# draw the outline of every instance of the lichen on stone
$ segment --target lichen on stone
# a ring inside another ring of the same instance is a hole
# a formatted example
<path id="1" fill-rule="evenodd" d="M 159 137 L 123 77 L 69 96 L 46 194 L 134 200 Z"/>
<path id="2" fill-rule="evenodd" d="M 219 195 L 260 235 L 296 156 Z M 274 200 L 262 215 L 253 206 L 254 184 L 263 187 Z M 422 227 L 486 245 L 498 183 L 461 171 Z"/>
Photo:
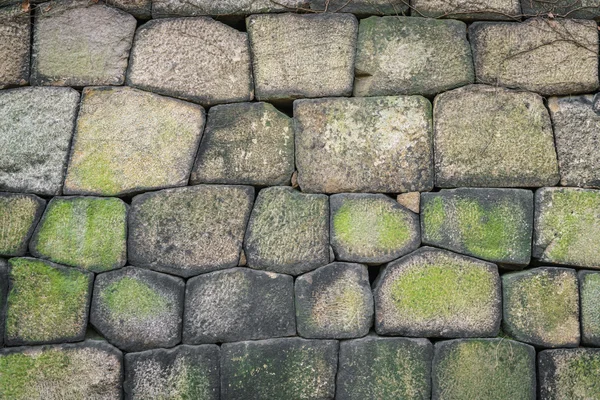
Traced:
<path id="1" fill-rule="evenodd" d="M 598 380 L 600 373 L 600 349 L 584 348 L 568 349 L 547 350 L 539 353 L 538 362 L 541 398 L 551 400 L 584 399 L 595 399 L 600 398 L 600 384 Z"/>
<path id="2" fill-rule="evenodd" d="M 102 300 L 111 313 L 113 318 L 119 319 L 156 317 L 167 310 L 167 301 L 158 293 L 152 288 L 143 282 L 129 277 L 125 277 L 108 285 L 100 295 Z"/>
<path id="3" fill-rule="evenodd" d="M 584 271 L 580 271 L 578 275 L 579 279 L 580 289 L 582 344 L 592 346 L 600 346 L 600 272 Z"/>
<path id="4" fill-rule="evenodd" d="M 28 195 L 5 193 L 0 193 L 0 255 L 9 256 L 19 256 L 24 255 L 27 249 L 27 243 L 40 217 L 45 204 L 45 201 L 33 195 Z"/>

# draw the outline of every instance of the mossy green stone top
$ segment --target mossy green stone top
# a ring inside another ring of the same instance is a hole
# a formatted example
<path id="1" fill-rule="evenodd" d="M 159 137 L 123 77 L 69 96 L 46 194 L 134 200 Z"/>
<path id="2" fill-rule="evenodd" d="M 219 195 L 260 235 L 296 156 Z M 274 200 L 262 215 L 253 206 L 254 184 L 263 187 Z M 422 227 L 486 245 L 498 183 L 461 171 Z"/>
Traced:
<path id="1" fill-rule="evenodd" d="M 546 400 L 591 400 L 600 399 L 600 349 L 584 348 L 576 349 L 560 349 L 543 351 L 539 353 L 538 362 L 540 393 L 540 398 Z"/>
<path id="2" fill-rule="evenodd" d="M 43 211 L 46 201 L 34 195 L 30 195 L 13 193 L 0 193 L 0 256 L 19 256 L 24 255 L 27 249 L 27 243 Z"/>
<path id="3" fill-rule="evenodd" d="M 584 271 L 580 271 L 578 275 L 580 287 L 581 324 L 582 344 L 592 346 L 600 346 L 600 272 Z"/>

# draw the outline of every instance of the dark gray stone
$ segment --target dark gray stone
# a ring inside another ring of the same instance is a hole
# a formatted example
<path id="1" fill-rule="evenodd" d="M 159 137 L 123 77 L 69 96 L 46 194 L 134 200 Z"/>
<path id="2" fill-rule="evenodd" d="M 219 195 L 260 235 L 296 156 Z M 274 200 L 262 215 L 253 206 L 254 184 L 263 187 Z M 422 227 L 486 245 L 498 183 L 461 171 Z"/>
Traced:
<path id="1" fill-rule="evenodd" d="M 551 1 L 541 0 L 520 0 L 522 12 L 525 16 L 546 16 L 561 17 L 575 19 L 593 19 L 597 20 L 600 16 L 600 1 L 596 0 L 555 0 Z"/>
<path id="2" fill-rule="evenodd" d="M 579 271 L 578 274 L 580 298 L 581 316 L 581 340 L 584 345 L 600 347 L 600 272 L 594 271 Z"/>
<path id="3" fill-rule="evenodd" d="M 541 351 L 538 356 L 538 368 L 540 392 L 540 398 L 545 400 L 600 399 L 600 384 L 598 380 L 600 373 L 600 349 L 584 348 L 577 349 L 561 349 Z"/>
<path id="4" fill-rule="evenodd" d="M 30 60 L 30 37 L 31 25 L 29 7 L 24 7 L 21 3 L 4 8 L 0 8 L 0 42 L 2 46 L 0 49 L 0 90 L 8 87 L 25 85 L 29 82 Z M 0 7 L 3 7 L 3 1 L 0 0 Z"/>
<path id="5" fill-rule="evenodd" d="M 165 17 L 194 16 L 240 16 L 276 12 L 295 11 L 299 9 L 307 9 L 309 4 L 309 0 L 221 0 L 217 1 L 213 0 L 154 0 L 152 5 L 153 11 L 153 18 Z"/>
<path id="6" fill-rule="evenodd" d="M 5 256 L 20 256 L 25 255 L 29 241 L 44 211 L 46 201 L 34 195 L 11 193 L 4 193 L 0 192 L 0 255 Z"/>
<path id="7" fill-rule="evenodd" d="M 358 16 L 383 15 L 402 15 L 407 14 L 409 7 L 409 2 L 405 0 L 318 0 L 310 0 L 310 8 L 317 12 L 329 12 L 336 13 L 340 12 L 347 13 L 352 13 Z"/>

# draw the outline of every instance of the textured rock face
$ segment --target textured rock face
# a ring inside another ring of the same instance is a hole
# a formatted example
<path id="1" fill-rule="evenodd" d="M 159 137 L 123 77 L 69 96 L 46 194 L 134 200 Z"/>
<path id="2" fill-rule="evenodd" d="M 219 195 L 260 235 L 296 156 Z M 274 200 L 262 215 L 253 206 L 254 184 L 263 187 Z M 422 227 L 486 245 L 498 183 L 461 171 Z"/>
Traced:
<path id="1" fill-rule="evenodd" d="M 31 347 L 21 347 L 0 349 L 0 398 L 18 400 L 40 399 L 51 400 L 78 399 L 112 400 L 121 398 L 122 354 L 119 350 L 103 341 L 85 341 L 81 343 Z"/>
<path id="2" fill-rule="evenodd" d="M 474 82 L 474 74 L 470 48 L 466 36 L 466 25 L 460 21 L 391 16 L 389 17 L 371 17 L 360 21 L 355 68 L 354 96 L 373 96 L 407 94 L 434 95 L 440 92 Z"/>
<path id="3" fill-rule="evenodd" d="M 0 255 L 5 256 L 21 256 L 26 253 L 28 242 L 43 212 L 46 202 L 42 199 L 34 195 L 19 194 L 13 193 L 4 193 L 0 192 Z"/>
<path id="4" fill-rule="evenodd" d="M 191 184 L 204 183 L 243 184 L 271 186 L 280 185 L 289 185 L 291 176 L 294 171 L 294 133 L 291 119 L 268 103 L 242 103 L 212 107 L 209 112 L 207 124 L 190 180 Z"/>
<path id="5" fill-rule="evenodd" d="M 521 6 L 519 0 L 453 0 L 449 1 L 445 0 L 412 0 L 411 4 L 414 16 L 455 18 L 468 21 L 477 20 L 512 20 L 521 14 Z M 531 0 L 522 0 L 526 2 Z"/>
<path id="6" fill-rule="evenodd" d="M 227 400 L 292 399 L 330 399 L 334 397 L 335 389 L 335 379 L 338 356 L 338 342 L 331 340 L 308 340 L 296 338 L 241 342 L 221 345 L 221 398 Z"/>
<path id="7" fill-rule="evenodd" d="M 310 8 L 318 12 L 335 12 L 352 13 L 360 16 L 377 15 L 403 15 L 408 11 L 409 7 L 408 1 L 400 0 L 354 0 L 350 1 L 346 0 L 310 0 Z"/>
<path id="8" fill-rule="evenodd" d="M 155 0 L 153 3 L 153 18 L 170 16 L 174 17 L 181 16 L 201 16 L 205 15 L 214 16 L 239 16 L 275 12 L 295 11 L 299 8 L 307 8 L 310 0 L 277 0 L 276 2 L 271 0 L 194 0 L 190 1 L 180 0 Z"/>
<path id="9" fill-rule="evenodd" d="M 515 91 L 483 85 L 471 85 L 438 95 L 434 102 L 434 130 L 436 186 L 443 187 L 469 186 L 526 187 L 553 186 L 559 179 L 558 166 L 550 119 L 541 97 L 532 93 Z"/>
<path id="10" fill-rule="evenodd" d="M 424 247 L 388 265 L 378 278 L 374 291 L 376 319 L 375 328 L 378 334 L 430 337 L 462 337 L 495 336 L 498 332 L 502 315 L 500 280 L 496 265 L 446 251 L 427 247 Z"/>
<path id="11" fill-rule="evenodd" d="M 597 19 L 600 15 L 600 1 L 596 0 L 558 0 L 550 2 L 547 2 L 543 0 L 521 0 L 522 13 L 526 15 L 539 15 L 544 16 L 550 14 L 556 16 L 568 18 L 589 19 Z"/>
<path id="12" fill-rule="evenodd" d="M 151 18 L 151 12 L 152 4 L 151 0 L 106 0 L 105 2 L 107 5 L 121 9 L 131 14 L 136 18 L 145 20 Z"/>
<path id="13" fill-rule="evenodd" d="M 595 346 L 600 347 L 600 272 L 584 271 L 580 271 L 578 274 L 580 298 L 581 316 L 581 340 L 584 345 Z"/>
<path id="14" fill-rule="evenodd" d="M 404 193 L 399 194 L 396 198 L 397 202 L 404 207 L 417 214 L 421 213 L 420 212 L 420 192 L 410 192 Z"/>
<path id="15" fill-rule="evenodd" d="M 5 323 L 6 313 L 6 303 L 8 291 L 8 265 L 6 261 L 0 258 L 0 349 L 4 344 Z"/>
<path id="16" fill-rule="evenodd" d="M 515 399 L 536 400 L 536 386 L 535 349 L 531 346 L 511 340 L 496 338 L 498 339 L 464 339 L 436 342 L 432 374 L 433 400 L 457 399 L 473 399 L 477 398 L 495 400 Z"/>
<path id="17" fill-rule="evenodd" d="M 394 193 L 410 191 L 424 191 L 433 189 L 431 118 L 431 105 L 427 99 L 419 96 L 404 96 L 400 97 L 380 97 L 368 98 L 301 100 L 294 102 L 294 113 L 296 128 L 296 161 L 298 172 L 298 182 L 303 191 L 331 193 L 348 192 L 381 192 Z"/>
<path id="18" fill-rule="evenodd" d="M 530 90 L 545 95 L 555 95 L 591 92 L 598 88 L 598 41 L 597 26 L 595 22 L 563 19 L 552 20 L 544 19 L 529 19 L 522 23 L 494 23 L 476 22 L 469 27 L 469 35 L 473 52 L 476 76 L 478 82 Z"/>
<path id="19" fill-rule="evenodd" d="M 79 99 L 79 94 L 74 90 L 67 88 L 39 88 L 30 87 L 0 92 L 0 190 L 18 191 L 46 195 L 60 195 Z"/>
<path id="20" fill-rule="evenodd" d="M 253 56 L 253 68 L 257 100 L 287 102 L 297 98 L 318 97 L 349 96 L 352 91 L 353 73 L 358 25 L 357 18 L 350 14 L 316 14 L 302 15 L 288 13 L 284 14 L 272 14 L 252 15 L 246 20 Z"/>
<path id="21" fill-rule="evenodd" d="M 579 343 L 580 338 L 579 319 L 579 303 L 578 282 L 575 270 L 565 268 L 543 267 L 520 272 L 502 275 L 503 305 L 503 330 L 517 340 L 544 347 L 576 347 Z"/>
<path id="22" fill-rule="evenodd" d="M 462 188 L 451 190 L 445 190 L 435 193 L 422 193 L 421 231 L 423 243 L 447 249 L 498 263 L 524 266 L 530 263 L 533 225 L 533 194 L 530 190 L 508 189 L 481 189 Z"/>
<path id="23" fill-rule="evenodd" d="M 0 43 L 4 43 L 0 51 L 0 89 L 12 86 L 18 86 L 27 84 L 29 80 L 30 64 L 30 15 L 29 10 L 24 11 L 21 5 L 15 5 L 4 8 L 0 8 Z M 0 2 L 0 7 L 2 6 L 2 2 Z"/>
<path id="24" fill-rule="evenodd" d="M 141 195 L 134 197 L 129 215 L 128 260 L 134 265 L 186 277 L 206 272 L 237 266 L 246 226 L 254 198 L 254 188 L 246 186 L 200 185 L 194 187 L 171 189 Z"/>
<path id="25" fill-rule="evenodd" d="M 32 53 L 32 84 L 41 85 L 69 86 L 118 85 L 123 84 L 130 50 L 136 26 L 136 19 L 124 12 L 89 0 L 56 0 L 41 5 L 36 9 Z"/>
<path id="26" fill-rule="evenodd" d="M 578 348 L 580 349 L 566 349 L 546 350 L 539 353 L 538 361 L 540 392 L 541 399 L 556 400 L 579 399 L 592 399 L 600 397 L 600 389 L 598 385 L 598 377 L 600 373 L 600 349 Z"/>
<path id="27" fill-rule="evenodd" d="M 253 87 L 249 48 L 247 35 L 210 18 L 180 18 L 149 21 L 137 30 L 131 56 L 127 80 L 128 85 L 155 92 L 196 102 L 206 106 L 229 102 L 251 101 L 253 97 Z"/>
<path id="28" fill-rule="evenodd" d="M 293 278 L 288 275 L 253 270 L 246 268 L 235 268 L 202 275 L 189 280 L 186 287 L 186 293 L 183 334 L 183 342 L 190 344 L 232 342 L 237 341 L 262 339 L 285 336 L 294 336 L 296 332 L 293 292 Z"/>

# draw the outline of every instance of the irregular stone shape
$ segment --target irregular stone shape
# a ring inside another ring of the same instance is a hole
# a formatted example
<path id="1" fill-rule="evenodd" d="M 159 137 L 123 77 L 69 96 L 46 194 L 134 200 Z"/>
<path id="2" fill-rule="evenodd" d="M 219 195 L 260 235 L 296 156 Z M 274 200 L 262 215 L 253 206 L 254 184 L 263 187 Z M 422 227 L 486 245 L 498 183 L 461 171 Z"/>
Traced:
<path id="1" fill-rule="evenodd" d="M 31 83 L 36 85 L 74 86 L 78 87 L 97 85 L 122 85 L 125 80 L 125 74 L 136 25 L 136 19 L 127 13 L 91 0 L 57 0 L 42 4 L 36 8 L 32 53 L 32 66 Z"/>
<path id="2" fill-rule="evenodd" d="M 600 1 L 596 0 L 555 0 L 548 2 L 541 0 L 521 0 L 522 15 L 531 16 L 542 16 L 551 14 L 555 17 L 562 17 L 576 19 L 598 19 L 600 16 Z"/>
<path id="3" fill-rule="evenodd" d="M 519 20 L 521 13 L 521 6 L 519 0 L 454 0 L 450 1 L 446 0 L 411 0 L 412 16 L 418 16 L 434 18 L 440 17 L 451 18 L 468 21 L 479 20 Z"/>
<path id="4" fill-rule="evenodd" d="M 11 193 L 4 193 L 0 192 L 0 255 L 7 256 L 20 256 L 25 255 L 29 240 L 45 208 L 46 201 L 34 195 Z"/>
<path id="5" fill-rule="evenodd" d="M 261 14 L 248 16 L 246 23 L 253 55 L 253 69 L 257 99 L 261 101 L 280 102 L 288 102 L 298 98 L 345 96 L 351 95 L 354 76 L 354 63 L 358 25 L 357 18 L 350 14 L 329 14 L 325 13 L 304 15 L 287 13 L 285 14 Z"/>
<path id="6" fill-rule="evenodd" d="M 292 399 L 333 399 L 335 391 L 335 379 L 338 356 L 338 342 L 331 340 L 307 340 L 299 338 L 283 338 L 222 344 L 221 349 L 221 398 L 225 400 Z"/>
<path id="7" fill-rule="evenodd" d="M 142 399 L 192 399 L 219 400 L 219 347 L 215 345 L 194 346 L 182 345 L 171 349 L 157 349 L 136 353 L 129 353 L 125 355 L 125 373 L 124 390 L 128 398 L 133 400 Z"/>
<path id="8" fill-rule="evenodd" d="M 503 330 L 512 337 L 520 341 L 543 347 L 577 347 L 580 339 L 579 318 L 579 303 L 578 282 L 575 270 L 565 268 L 547 267 L 541 267 L 515 273 L 510 273 L 502 275 L 503 307 Z"/>
<path id="9" fill-rule="evenodd" d="M 199 17 L 152 20 L 142 26 L 137 30 L 131 56 L 126 84 L 158 93 L 193 101 L 206 106 L 222 103 L 253 100 L 253 84 L 248 41 L 248 35 L 210 18 Z"/>
<path id="10" fill-rule="evenodd" d="M 29 7 L 24 10 L 22 4 L 18 4 L 4 8 L 0 8 L 0 41 L 3 45 L 0 49 L 0 90 L 8 87 L 25 85 L 29 82 L 30 62 L 30 35 L 31 25 Z M 0 6 L 2 6 L 2 1 L 0 1 Z"/>
<path id="11" fill-rule="evenodd" d="M 78 267 L 95 272 L 101 272 L 122 267 L 126 262 L 127 204 L 115 198 L 79 197 L 54 197 L 49 203 L 40 223 L 37 227 L 30 244 L 30 253 L 36 257 L 44 258 L 57 263 Z"/>
<path id="12" fill-rule="evenodd" d="M 436 186 L 444 188 L 461 186 L 472 187 L 528 187 L 551 186 L 557 183 L 559 178 L 558 166 L 551 123 L 548 113 L 543 103 L 543 98 L 533 93 L 516 91 L 483 85 L 470 85 L 437 95 L 434 102 L 434 129 Z"/>
<path id="13" fill-rule="evenodd" d="M 268 271 L 298 275 L 329 263 L 329 207 L 327 195 L 305 194 L 288 187 L 272 187 L 260 190 L 249 221 L 244 241 L 244 249 L 249 267 Z"/>
<path id="14" fill-rule="evenodd" d="M 266 186 L 289 185 L 291 176 L 294 171 L 294 138 L 292 120 L 269 103 L 239 103 L 212 107 L 209 112 L 207 124 L 190 180 L 191 184 L 206 183 L 243 184 Z"/>
<path id="15" fill-rule="evenodd" d="M 578 275 L 581 313 L 581 342 L 585 345 L 600 347 L 600 272 L 584 271 L 579 271 Z"/>
<path id="16" fill-rule="evenodd" d="M 376 319 L 374 328 L 378 334 L 426 337 L 479 337 L 494 336 L 498 333 L 502 316 L 500 279 L 496 265 L 435 248 L 424 247 L 387 265 L 376 281 L 374 292 Z"/>
<path id="17" fill-rule="evenodd" d="M 151 0 L 106 0 L 105 3 L 109 5 L 123 10 L 131 14 L 135 17 L 139 19 L 146 20 L 151 18 L 151 14 L 152 4 Z"/>
<path id="18" fill-rule="evenodd" d="M 381 192 L 394 193 L 412 191 L 425 191 L 433 189 L 433 167 L 431 105 L 428 100 L 420 96 L 401 96 L 395 97 L 354 98 L 346 99 L 341 98 L 294 101 L 296 155 L 296 163 L 298 171 L 298 182 L 303 191 L 331 193 L 348 192 Z"/>
<path id="19" fill-rule="evenodd" d="M 443 190 L 439 192 L 422 194 L 421 230 L 423 243 L 447 249 L 490 261 L 517 266 L 524 266 L 530 263 L 533 225 L 533 194 L 530 190 L 514 189 L 482 189 L 461 188 L 452 190 Z"/>
<path id="20" fill-rule="evenodd" d="M 253 270 L 246 268 L 234 268 L 215 272 L 194 277 L 187 282 L 186 289 L 183 334 L 183 342 L 190 344 L 231 342 L 295 335 L 296 329 L 293 293 L 293 278 L 288 275 Z"/>
<path id="21" fill-rule="evenodd" d="M 4 333 L 5 329 L 6 309 L 6 303 L 8 292 L 8 265 L 5 260 L 0 258 L 0 348 L 4 346 Z"/>
<path id="22" fill-rule="evenodd" d="M 532 253 L 534 257 L 547 262 L 591 268 L 600 268 L 600 243 L 597 239 L 600 234 L 600 191 L 574 188 L 541 188 L 536 191 L 535 198 L 535 220 L 534 243 Z"/>
<path id="23" fill-rule="evenodd" d="M 298 277 L 295 282 L 295 299 L 298 335 L 308 338 L 341 339 L 360 337 L 367 335 L 373 322 L 373 298 L 370 285 L 368 270 L 365 265 L 335 262 Z"/>
<path id="24" fill-rule="evenodd" d="M 335 13 L 339 12 L 355 14 L 359 16 L 382 15 L 406 15 L 409 9 L 409 3 L 404 0 L 354 0 L 350 1 L 346 0 L 310 0 L 310 8 L 318 12 L 330 12 Z"/>
<path id="25" fill-rule="evenodd" d="M 29 344 L 72 342 L 83 340 L 88 322 L 88 314 L 94 274 L 62 266 L 46 261 L 29 258 L 11 258 L 9 262 L 9 291 L 7 300 L 6 317 L 5 343 L 11 346 Z"/>
<path id="26" fill-rule="evenodd" d="M 477 82 L 523 89 L 537 92 L 543 95 L 567 95 L 595 91 L 598 87 L 598 36 L 596 23 L 592 21 L 581 21 L 566 19 L 549 19 L 533 18 L 521 23 L 497 23 L 475 22 L 469 28 L 469 37 L 472 48 Z"/>
<path id="27" fill-rule="evenodd" d="M 181 278 L 133 267 L 126 267 L 121 269 L 102 273 L 96 277 L 91 309 L 90 322 L 107 340 L 119 348 L 126 351 L 141 351 L 158 347 L 172 347 L 180 342 L 184 293 L 184 282 Z"/>
<path id="28" fill-rule="evenodd" d="M 133 199 L 129 217 L 128 254 L 130 264 L 186 277 L 221 269 L 230 268 L 238 265 L 244 234 L 254 199 L 254 188 L 247 186 L 201 185 L 198 186 L 166 190 L 138 195 Z"/>
<path id="29" fill-rule="evenodd" d="M 0 92 L 0 190 L 16 191 L 48 195 L 56 195 L 60 194 L 79 101 L 79 92 L 69 88 L 50 88 L 29 87 Z"/>
<path id="30" fill-rule="evenodd" d="M 295 11 L 299 9 L 307 9 L 309 0 L 222 0 L 218 1 L 210 0 L 154 0 L 152 3 L 153 18 L 168 17 L 193 16 L 240 16 L 273 12 Z"/>
<path id="31" fill-rule="evenodd" d="M 23 400 L 38 399 L 51 400 L 80 399 L 109 400 L 120 399 L 122 390 L 121 378 L 122 374 L 122 353 L 111 345 L 102 341 L 89 340 L 80 343 L 30 347 L 21 347 L 0 349 L 0 399 Z"/>
<path id="32" fill-rule="evenodd" d="M 399 204 L 413 212 L 419 215 L 420 211 L 420 192 L 409 192 L 407 193 L 402 193 L 398 195 L 396 199 Z"/>
<path id="33" fill-rule="evenodd" d="M 356 74 L 353 96 L 379 96 L 405 94 L 432 95 L 474 82 L 474 74 L 470 48 L 466 36 L 467 27 L 465 23 L 454 20 L 442 20 L 408 17 L 391 16 L 387 17 L 371 17 L 360 21 L 355 68 Z"/>
<path id="34" fill-rule="evenodd" d="M 462 339 L 443 341 L 436 343 L 432 374 L 433 400 L 458 399 L 479 399 L 500 400 L 513 399 L 536 400 L 536 387 L 535 350 L 532 346 L 515 341 L 502 338 L 491 339 Z"/>
<path id="35" fill-rule="evenodd" d="M 600 376 L 600 349 L 580 348 L 578 349 L 561 349 L 540 351 L 538 359 L 538 364 L 540 387 L 540 398 L 547 400 L 594 399 L 600 398 L 600 386 L 598 382 L 598 376 Z"/>

